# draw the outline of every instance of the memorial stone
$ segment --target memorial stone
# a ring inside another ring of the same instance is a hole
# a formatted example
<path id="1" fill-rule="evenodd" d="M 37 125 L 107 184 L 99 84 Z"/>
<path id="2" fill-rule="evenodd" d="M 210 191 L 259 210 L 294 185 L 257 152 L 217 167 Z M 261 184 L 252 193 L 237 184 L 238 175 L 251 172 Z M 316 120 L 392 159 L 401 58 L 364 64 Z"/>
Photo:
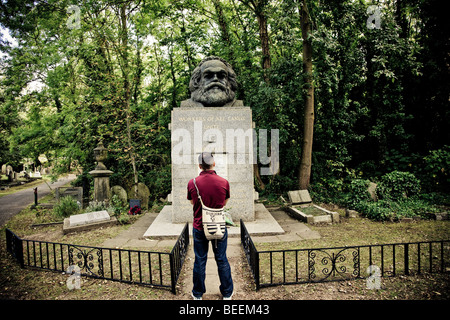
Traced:
<path id="1" fill-rule="evenodd" d="M 293 191 L 288 191 L 288 195 L 289 199 L 292 204 L 296 204 L 311 203 L 312 201 L 308 191 L 306 190 L 297 190 Z"/>
<path id="2" fill-rule="evenodd" d="M 107 158 L 107 149 L 104 147 L 102 142 L 99 142 L 98 146 L 94 150 L 94 156 L 97 163 L 95 170 L 88 172 L 94 179 L 94 202 L 109 202 L 110 197 L 110 193 L 109 178 L 113 173 L 112 171 L 106 169 L 106 167 L 103 163 Z"/>
<path id="3" fill-rule="evenodd" d="M 143 183 L 138 183 L 137 188 L 137 193 L 135 196 L 135 192 L 134 187 L 131 187 L 131 188 L 128 193 L 128 198 L 131 199 L 139 199 L 140 201 L 140 207 L 143 209 L 148 209 L 149 198 L 150 194 L 149 188 Z"/>
<path id="4" fill-rule="evenodd" d="M 58 203 L 61 198 L 68 196 L 72 197 L 75 201 L 79 202 L 81 207 L 83 207 L 83 188 L 81 187 L 57 187 L 55 190 L 55 198 Z"/>
<path id="5" fill-rule="evenodd" d="M 123 204 L 127 204 L 128 203 L 128 199 L 126 190 L 122 187 L 118 185 L 116 185 L 111 188 L 111 197 L 115 195 L 120 199 Z"/>
<path id="6" fill-rule="evenodd" d="M 215 169 L 217 174 L 228 180 L 230 184 L 231 196 L 227 206 L 234 221 L 251 221 L 255 220 L 253 173 L 253 131 L 252 112 L 250 108 L 243 106 L 242 101 L 233 99 L 236 88 L 235 75 L 230 65 L 220 58 L 214 57 L 204 59 L 194 71 L 190 82 L 191 98 L 182 102 L 180 108 L 172 109 L 171 120 L 172 191 L 170 196 L 172 203 L 172 223 L 192 222 L 192 206 L 187 199 L 187 182 L 199 174 L 198 157 L 201 152 L 208 151 L 212 152 L 216 163 Z M 210 74 L 217 81 L 207 79 Z"/>
<path id="7" fill-rule="evenodd" d="M 110 216 L 108 212 L 106 211 L 95 211 L 97 212 L 92 212 L 81 214 L 73 215 L 69 217 L 69 226 L 72 227 L 82 225 L 91 224 L 110 220 Z"/>

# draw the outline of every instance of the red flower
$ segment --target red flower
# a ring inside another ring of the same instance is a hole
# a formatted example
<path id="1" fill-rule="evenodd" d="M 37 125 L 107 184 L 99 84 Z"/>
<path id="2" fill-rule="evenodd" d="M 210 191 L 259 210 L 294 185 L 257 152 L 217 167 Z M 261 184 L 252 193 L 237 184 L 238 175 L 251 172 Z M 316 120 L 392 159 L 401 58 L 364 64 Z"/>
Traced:
<path id="1" fill-rule="evenodd" d="M 129 212 L 127 212 L 131 215 L 134 215 L 142 213 L 141 212 L 141 208 L 137 205 L 133 206 L 135 207 L 130 208 Z"/>

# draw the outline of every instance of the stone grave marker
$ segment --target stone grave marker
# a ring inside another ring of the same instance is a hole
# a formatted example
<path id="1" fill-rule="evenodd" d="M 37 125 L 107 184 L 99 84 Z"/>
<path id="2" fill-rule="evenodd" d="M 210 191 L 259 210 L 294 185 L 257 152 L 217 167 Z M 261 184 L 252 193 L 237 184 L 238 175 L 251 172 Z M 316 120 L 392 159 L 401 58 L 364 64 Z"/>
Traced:
<path id="1" fill-rule="evenodd" d="M 75 201 L 79 202 L 81 207 L 83 207 L 83 188 L 81 187 L 57 187 L 55 191 L 55 196 L 57 203 L 62 198 L 68 196 L 72 197 Z"/>
<path id="2" fill-rule="evenodd" d="M 375 201 L 379 200 L 378 199 L 376 192 L 377 184 L 372 182 L 370 182 L 367 190 L 370 195 L 371 199 Z"/>
<path id="3" fill-rule="evenodd" d="M 137 188 L 137 195 L 135 195 L 135 192 L 134 187 L 130 187 L 132 188 L 128 191 L 128 199 L 139 199 L 141 204 L 140 207 L 143 209 L 148 209 L 148 207 L 150 192 L 149 188 L 143 183 L 139 182 Z"/>
<path id="4" fill-rule="evenodd" d="M 82 225 L 95 223 L 105 221 L 109 221 L 110 217 L 108 212 L 104 210 L 105 211 L 100 211 L 92 212 L 81 214 L 73 215 L 69 217 L 69 222 L 71 227 Z"/>
<path id="5" fill-rule="evenodd" d="M 299 204 L 306 203 L 310 203 L 313 201 L 312 200 L 309 194 L 308 190 L 297 190 L 293 191 L 289 191 L 288 194 L 289 199 L 292 204 Z"/>
<path id="6" fill-rule="evenodd" d="M 103 210 L 104 211 L 99 211 L 73 215 L 68 218 L 64 219 L 63 232 L 65 234 L 80 231 L 85 231 L 105 226 L 111 225 L 117 223 L 117 219 L 115 217 L 111 217 L 107 211 Z"/>
<path id="7" fill-rule="evenodd" d="M 228 180 L 232 196 L 227 205 L 234 220 L 252 221 L 255 219 L 253 173 L 253 131 L 252 112 L 249 107 L 220 107 L 184 108 L 173 108 L 171 121 L 172 143 L 172 187 L 171 196 L 173 213 L 172 218 L 172 223 L 192 222 L 192 206 L 187 199 L 187 183 L 199 174 L 198 157 L 204 150 L 212 152 L 216 163 L 215 170 L 218 175 Z"/>
<path id="8" fill-rule="evenodd" d="M 127 204 L 128 202 L 128 198 L 126 190 L 122 187 L 118 185 L 116 185 L 111 188 L 111 197 L 115 195 L 121 200 L 123 204 Z"/>

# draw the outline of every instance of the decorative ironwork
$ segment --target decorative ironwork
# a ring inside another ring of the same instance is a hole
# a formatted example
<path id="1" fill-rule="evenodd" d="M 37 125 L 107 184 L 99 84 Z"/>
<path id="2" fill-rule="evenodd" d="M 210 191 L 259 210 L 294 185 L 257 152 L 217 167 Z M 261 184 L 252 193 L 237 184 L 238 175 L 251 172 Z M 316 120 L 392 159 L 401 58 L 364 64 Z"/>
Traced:
<path id="1" fill-rule="evenodd" d="M 450 252 L 450 240 L 406 243 L 399 243 L 345 247 L 257 251 L 243 221 L 241 221 L 241 243 L 255 282 L 257 291 L 260 287 L 302 283 L 347 280 L 365 278 L 371 275 L 361 274 L 361 270 L 367 270 L 367 267 L 374 265 L 379 268 L 381 276 L 394 276 L 402 273 L 408 275 L 415 270 L 418 274 L 425 271 L 434 272 L 448 272 Z M 403 250 L 396 250 L 396 248 L 403 248 Z M 260 264 L 260 255 L 262 260 Z"/>
<path id="2" fill-rule="evenodd" d="M 69 253 L 69 265 L 77 265 L 81 270 L 85 270 L 91 274 L 91 275 L 95 276 L 104 277 L 103 268 L 103 259 L 102 252 L 101 248 L 89 248 L 83 249 L 77 246 L 69 245 L 68 251 Z M 97 255 L 96 264 L 94 263 L 95 256 L 94 258 L 95 253 Z M 79 260 L 75 261 L 74 258 L 74 250 L 75 252 L 75 257 Z M 97 265 L 97 272 L 94 271 Z"/>
<path id="3" fill-rule="evenodd" d="M 188 222 L 184 228 L 171 253 L 95 247 L 83 246 L 60 243 L 21 239 L 10 230 L 6 229 L 7 250 L 23 266 L 60 272 L 67 272 L 67 268 L 71 266 L 80 267 L 81 275 L 115 281 L 152 286 L 169 289 L 175 294 L 175 286 L 186 256 L 189 243 L 189 237 Z M 153 277 L 152 268 L 159 271 L 159 277 Z M 122 255 L 128 262 L 128 266 L 124 266 L 122 262 Z M 148 269 L 148 277 L 144 277 L 144 269 Z M 170 268 L 166 267 L 167 260 L 170 260 Z M 157 259 L 152 261 L 151 257 L 156 255 Z M 25 253 L 23 246 L 24 241 L 26 246 Z"/>
<path id="4" fill-rule="evenodd" d="M 346 251 L 351 251 L 351 255 L 353 256 L 353 270 L 352 274 L 354 277 L 358 277 L 360 273 L 359 270 L 359 252 L 358 248 L 351 247 L 353 248 L 345 248 L 337 252 L 329 252 L 323 249 L 308 249 L 308 257 L 309 279 L 313 281 L 323 281 L 329 278 L 333 278 L 337 275 L 342 276 L 340 277 L 345 278 L 344 275 L 347 274 L 347 270 L 348 266 L 342 264 L 348 261 L 347 260 Z M 325 277 L 320 278 L 319 280 L 315 280 L 316 278 L 315 265 L 316 267 L 316 255 L 319 254 L 325 255 L 320 259 L 320 263 L 325 267 L 320 271 Z"/>

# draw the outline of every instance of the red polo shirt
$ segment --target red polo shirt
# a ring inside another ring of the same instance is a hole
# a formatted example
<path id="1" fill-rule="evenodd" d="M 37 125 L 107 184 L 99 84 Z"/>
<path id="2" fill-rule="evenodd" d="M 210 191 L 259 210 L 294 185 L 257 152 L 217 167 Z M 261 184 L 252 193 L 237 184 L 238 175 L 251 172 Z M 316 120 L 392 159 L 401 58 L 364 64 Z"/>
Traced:
<path id="1" fill-rule="evenodd" d="M 225 204 L 225 200 L 230 197 L 230 189 L 229 182 L 225 179 L 217 175 L 214 170 L 205 170 L 207 171 L 202 171 L 198 177 L 196 177 L 196 184 L 198 188 L 204 204 L 211 208 L 222 208 Z M 187 197 L 188 200 L 194 200 L 193 210 L 194 212 L 193 227 L 198 230 L 203 230 L 202 221 L 202 210 L 200 201 L 198 198 L 196 189 L 192 178 L 188 183 L 187 190 L 188 188 Z"/>

